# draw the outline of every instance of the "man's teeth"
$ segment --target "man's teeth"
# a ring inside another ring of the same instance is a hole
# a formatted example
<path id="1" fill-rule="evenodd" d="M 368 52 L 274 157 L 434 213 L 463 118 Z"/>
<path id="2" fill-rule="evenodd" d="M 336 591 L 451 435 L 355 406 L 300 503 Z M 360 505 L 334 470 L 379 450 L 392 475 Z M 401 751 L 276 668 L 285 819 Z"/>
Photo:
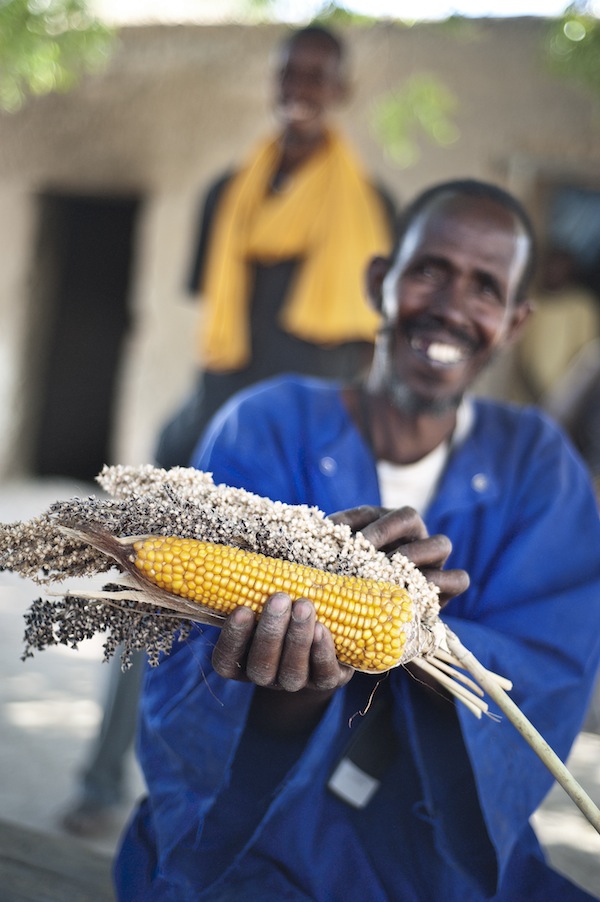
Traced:
<path id="1" fill-rule="evenodd" d="M 441 342 L 433 342 L 424 349 L 427 357 L 433 362 L 444 364 L 455 364 L 463 361 L 463 353 L 458 347 Z"/>
<path id="2" fill-rule="evenodd" d="M 414 336 L 410 341 L 411 348 L 416 351 L 422 354 L 433 363 L 437 363 L 443 365 L 453 365 L 461 362 L 466 358 L 465 349 L 453 344 L 442 341 L 429 341 L 422 337 Z"/>

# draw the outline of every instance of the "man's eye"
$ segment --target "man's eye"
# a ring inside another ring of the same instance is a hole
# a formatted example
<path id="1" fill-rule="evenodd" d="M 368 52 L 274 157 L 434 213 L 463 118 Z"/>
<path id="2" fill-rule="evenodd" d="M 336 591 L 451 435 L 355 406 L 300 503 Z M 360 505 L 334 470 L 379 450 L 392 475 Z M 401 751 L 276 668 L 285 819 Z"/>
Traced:
<path id="1" fill-rule="evenodd" d="M 415 268 L 415 273 L 426 279 L 438 279 L 441 275 L 441 269 L 440 267 L 430 263 L 423 263 Z"/>
<path id="2" fill-rule="evenodd" d="M 500 293 L 497 286 L 493 282 L 482 281 L 479 286 L 478 289 L 480 296 L 488 300 L 492 300 L 497 302 L 501 300 Z"/>

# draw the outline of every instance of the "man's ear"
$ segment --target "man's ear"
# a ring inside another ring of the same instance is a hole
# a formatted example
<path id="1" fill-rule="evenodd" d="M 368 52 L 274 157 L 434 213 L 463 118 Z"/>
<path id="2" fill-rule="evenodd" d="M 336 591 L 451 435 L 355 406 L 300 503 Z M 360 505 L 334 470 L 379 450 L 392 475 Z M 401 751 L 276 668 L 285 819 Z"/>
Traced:
<path id="1" fill-rule="evenodd" d="M 533 304 L 529 300 L 525 300 L 516 305 L 512 312 L 511 321 L 508 328 L 506 338 L 506 344 L 511 345 L 515 343 L 521 335 L 525 325 L 533 311 Z"/>
<path id="2" fill-rule="evenodd" d="M 383 282 L 391 266 L 391 259 L 380 256 L 376 256 L 371 259 L 367 267 L 366 274 L 367 295 L 373 309 L 378 313 L 382 313 L 382 290 Z"/>

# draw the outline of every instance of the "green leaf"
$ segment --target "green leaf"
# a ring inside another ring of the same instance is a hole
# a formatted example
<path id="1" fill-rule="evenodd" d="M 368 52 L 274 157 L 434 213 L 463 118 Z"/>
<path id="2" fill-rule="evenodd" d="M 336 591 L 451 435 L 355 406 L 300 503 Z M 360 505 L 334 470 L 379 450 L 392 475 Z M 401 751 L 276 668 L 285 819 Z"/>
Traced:
<path id="1" fill-rule="evenodd" d="M 19 109 L 29 96 L 46 94 L 53 91 L 66 91 L 73 87 L 85 72 L 96 71 L 107 62 L 112 48 L 113 32 L 89 12 L 87 0 L 0 0 L 0 107 L 9 112 Z"/>
<path id="2" fill-rule="evenodd" d="M 373 106 L 371 121 L 373 132 L 386 153 L 400 168 L 407 168 L 418 161 L 421 151 L 421 143 L 424 139 L 440 147 L 447 147 L 459 140 L 460 133 L 451 116 L 458 107 L 457 97 L 432 73 L 421 72 L 414 74 L 400 87 L 378 97 Z"/>
<path id="3" fill-rule="evenodd" d="M 551 71 L 585 87 L 600 101 L 600 20 L 595 16 L 578 11 L 576 7 L 570 6 L 560 19 L 553 22 L 546 33 L 544 41 L 544 53 L 547 64 Z"/>

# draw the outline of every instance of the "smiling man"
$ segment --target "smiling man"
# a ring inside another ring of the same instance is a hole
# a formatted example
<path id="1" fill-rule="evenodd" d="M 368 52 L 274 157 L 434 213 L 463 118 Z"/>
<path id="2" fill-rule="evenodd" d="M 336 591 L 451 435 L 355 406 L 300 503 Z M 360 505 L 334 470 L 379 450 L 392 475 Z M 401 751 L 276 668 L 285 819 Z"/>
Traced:
<path id="1" fill-rule="evenodd" d="M 493 187 L 474 182 L 460 182 L 428 191 L 406 210 L 400 228 L 400 237 L 393 261 L 377 258 L 371 262 L 368 273 L 370 299 L 382 316 L 376 355 L 365 389 L 348 389 L 345 400 L 359 421 L 358 401 L 365 390 L 378 443 L 375 449 L 378 458 L 401 464 L 420 459 L 455 431 L 456 412 L 465 392 L 498 350 L 515 340 L 531 311 L 526 293 L 532 270 L 534 239 L 529 221 L 514 203 L 507 206 L 507 196 Z M 419 441 L 411 440 L 418 429 Z"/>
<path id="2" fill-rule="evenodd" d="M 348 386 L 285 376 L 240 393 L 216 416 L 194 461 L 221 481 L 287 502 L 315 505 L 360 530 L 378 549 L 401 549 L 440 587 L 444 619 L 484 665 L 514 681 L 514 700 L 564 760 L 581 727 L 600 657 L 600 522 L 586 469 L 556 427 L 533 409 L 519 409 L 468 396 L 471 383 L 493 356 L 515 339 L 528 315 L 527 291 L 533 262 L 533 236 L 527 215 L 510 195 L 485 182 L 459 181 L 434 187 L 405 211 L 393 259 L 374 258 L 369 268 L 369 296 L 382 317 L 372 368 L 366 380 Z M 338 664 L 329 632 L 316 621 L 312 603 L 279 594 L 270 599 L 257 625 L 249 608 L 236 608 L 220 632 L 208 629 L 181 645 L 147 677 L 141 712 L 140 757 L 149 791 L 124 839 L 116 870 L 119 900 L 346 902 L 518 902 L 581 902 L 590 896 L 547 867 L 528 819 L 550 788 L 551 776 L 510 723 L 494 718 L 480 720 L 400 667 L 382 680 Z"/>

